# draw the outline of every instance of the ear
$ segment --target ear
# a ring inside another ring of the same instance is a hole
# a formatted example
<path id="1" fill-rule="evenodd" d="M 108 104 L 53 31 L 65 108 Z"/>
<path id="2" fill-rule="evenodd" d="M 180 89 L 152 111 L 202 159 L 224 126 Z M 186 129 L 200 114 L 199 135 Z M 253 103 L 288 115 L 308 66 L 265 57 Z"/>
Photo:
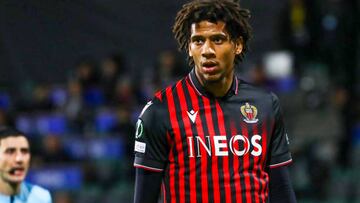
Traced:
<path id="1" fill-rule="evenodd" d="M 235 42 L 235 54 L 238 55 L 242 53 L 243 49 L 243 40 L 241 36 L 240 38 L 238 38 Z"/>

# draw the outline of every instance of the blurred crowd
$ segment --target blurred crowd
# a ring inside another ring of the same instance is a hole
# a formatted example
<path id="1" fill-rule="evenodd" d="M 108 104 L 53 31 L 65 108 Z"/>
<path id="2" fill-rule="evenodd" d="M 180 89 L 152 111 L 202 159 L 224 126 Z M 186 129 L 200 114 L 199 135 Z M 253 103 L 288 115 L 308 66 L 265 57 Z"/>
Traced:
<path id="1" fill-rule="evenodd" d="M 0 90 L 0 125 L 14 126 L 28 135 L 32 143 L 32 168 L 27 179 L 51 189 L 55 203 L 131 202 L 133 192 L 134 172 L 132 165 L 133 159 L 133 145 L 135 126 L 138 114 L 154 92 L 170 84 L 186 74 L 189 70 L 184 56 L 174 50 L 165 50 L 160 52 L 157 59 L 147 68 L 140 71 L 132 71 L 122 53 L 113 53 L 99 60 L 89 57 L 81 58 L 74 66 L 63 83 L 39 83 L 35 81 L 19 82 L 18 91 Z M 356 53 L 360 51 L 359 42 L 360 35 L 354 24 L 356 17 L 350 2 L 329 0 L 326 5 L 310 0 L 290 0 L 279 15 L 277 39 L 278 48 L 255 58 L 249 58 L 237 68 L 238 75 L 243 79 L 261 86 L 275 92 L 280 98 L 289 135 L 294 162 L 290 167 L 293 183 L 299 202 L 360 202 L 360 98 L 359 63 Z M 256 33 L 255 39 L 261 35 L 267 33 Z"/>
<path id="2" fill-rule="evenodd" d="M 0 125 L 14 126 L 25 133 L 30 137 L 33 155 L 32 160 L 32 169 L 27 180 L 44 186 L 52 190 L 56 203 L 82 202 L 86 203 L 97 202 L 131 202 L 134 178 L 132 164 L 133 159 L 132 155 L 135 131 L 134 125 L 142 108 L 151 97 L 155 91 L 169 84 L 184 75 L 187 70 L 182 64 L 178 52 L 171 50 L 167 50 L 160 53 L 151 70 L 138 74 L 129 74 L 123 56 L 118 53 L 111 54 L 98 62 L 88 57 L 80 59 L 64 84 L 39 84 L 34 81 L 24 84 L 19 92 L 0 91 Z"/>

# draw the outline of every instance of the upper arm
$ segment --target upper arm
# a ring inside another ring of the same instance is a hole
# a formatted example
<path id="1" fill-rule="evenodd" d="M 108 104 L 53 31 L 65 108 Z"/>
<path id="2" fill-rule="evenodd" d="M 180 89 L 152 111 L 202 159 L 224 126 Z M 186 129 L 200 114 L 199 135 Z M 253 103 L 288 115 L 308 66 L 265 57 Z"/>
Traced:
<path id="1" fill-rule="evenodd" d="M 135 187 L 134 196 L 134 203 L 141 203 L 145 202 L 150 203 L 156 203 L 158 199 L 160 192 L 160 187 L 163 173 L 155 172 L 147 170 L 141 169 L 143 168 L 137 168 L 136 171 Z"/>
<path id="2" fill-rule="evenodd" d="M 160 102 L 155 100 L 148 103 L 144 108 L 138 119 L 136 126 L 135 145 L 134 152 L 135 150 L 135 155 L 134 166 L 138 168 L 160 172 L 164 170 L 168 157 L 169 145 L 168 141 L 166 137 L 166 131 L 164 119 L 166 119 L 165 108 Z"/>
<path id="3" fill-rule="evenodd" d="M 271 203 L 273 202 L 278 203 L 296 203 L 296 197 L 292 186 L 291 183 L 289 172 L 287 166 L 280 166 L 282 167 L 273 168 L 269 170 L 269 199 Z"/>
<path id="4" fill-rule="evenodd" d="M 289 142 L 285 128 L 283 118 L 281 107 L 278 99 L 276 95 L 272 94 L 272 103 L 274 124 L 274 128 L 271 136 L 270 145 L 270 157 L 269 164 L 270 168 L 274 168 L 286 165 L 292 161 L 292 158 L 289 149 Z"/>

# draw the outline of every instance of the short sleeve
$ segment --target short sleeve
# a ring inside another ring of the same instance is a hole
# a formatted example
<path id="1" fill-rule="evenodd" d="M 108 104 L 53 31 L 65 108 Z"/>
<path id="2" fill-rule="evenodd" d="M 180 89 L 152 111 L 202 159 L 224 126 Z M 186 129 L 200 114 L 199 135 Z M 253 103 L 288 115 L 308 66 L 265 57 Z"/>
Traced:
<path id="1" fill-rule="evenodd" d="M 134 152 L 135 152 L 134 167 L 141 168 L 148 170 L 160 172 L 165 168 L 168 157 L 169 146 L 166 137 L 166 129 L 164 123 L 165 123 L 164 119 L 166 119 L 165 110 L 163 106 L 158 100 L 153 100 L 148 102 L 142 111 L 138 118 L 136 125 L 135 141 Z"/>
<path id="2" fill-rule="evenodd" d="M 270 159 L 269 164 L 270 168 L 274 168 L 286 165 L 292 162 L 292 159 L 291 154 L 289 150 L 289 142 L 287 134 L 285 128 L 283 119 L 282 112 L 280 105 L 279 100 L 275 94 L 272 94 L 272 101 L 273 109 L 274 121 L 275 121 L 274 125 L 273 134 L 271 135 L 270 146 Z"/>

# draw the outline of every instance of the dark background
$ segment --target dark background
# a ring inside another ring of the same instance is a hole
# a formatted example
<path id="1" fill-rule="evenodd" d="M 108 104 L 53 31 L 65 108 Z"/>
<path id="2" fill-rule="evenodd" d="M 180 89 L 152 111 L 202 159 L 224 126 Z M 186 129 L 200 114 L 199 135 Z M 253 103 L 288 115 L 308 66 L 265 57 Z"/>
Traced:
<path id="1" fill-rule="evenodd" d="M 30 80 L 49 82 L 63 82 L 76 63 L 83 57 L 90 57 L 100 58 L 115 51 L 119 51 L 125 55 L 130 67 L 139 70 L 146 68 L 153 63 L 158 53 L 165 49 L 176 49 L 176 44 L 171 31 L 175 16 L 177 11 L 186 0 L 172 1 L 161 0 L 147 1 L 117 1 L 113 0 L 99 1 L 39 1 L 1 1 L 0 6 L 1 51 L 0 58 L 2 65 L 0 76 L 0 81 L 7 84 L 18 84 L 19 81 Z M 260 3 L 253 1 L 244 1 L 244 7 L 251 8 L 253 17 L 250 21 L 255 28 L 255 36 L 252 46 L 252 57 L 259 55 L 276 47 L 276 25 L 279 11 L 285 4 L 279 0 L 273 0 Z"/>

